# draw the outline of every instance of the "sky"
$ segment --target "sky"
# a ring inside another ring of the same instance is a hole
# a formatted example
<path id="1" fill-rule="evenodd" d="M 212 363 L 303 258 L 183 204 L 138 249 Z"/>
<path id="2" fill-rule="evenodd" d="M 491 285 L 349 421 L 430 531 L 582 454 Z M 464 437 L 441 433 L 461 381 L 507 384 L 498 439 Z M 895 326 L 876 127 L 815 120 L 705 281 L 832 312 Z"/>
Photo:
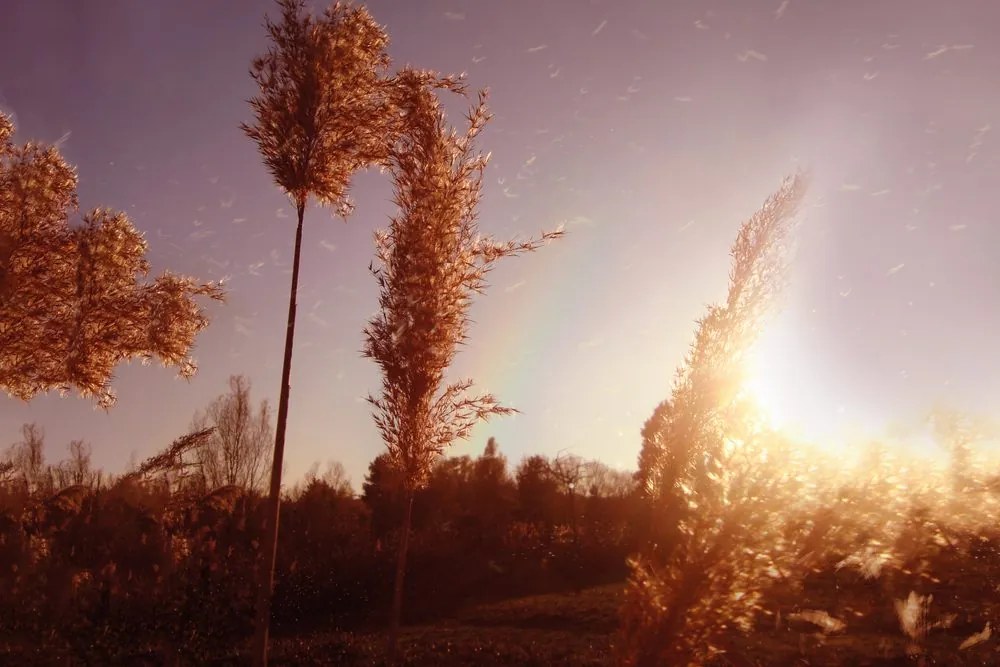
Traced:
<path id="1" fill-rule="evenodd" d="M 808 168 L 813 178 L 779 310 L 759 343 L 755 387 L 777 416 L 812 437 L 857 438 L 905 428 L 941 402 L 971 411 L 990 411 L 1000 396 L 1000 363 L 992 341 L 1000 323 L 1000 230 L 996 202 L 1000 131 L 1000 43 L 994 39 L 1000 8 L 993 0 L 517 0 L 504 3 L 376 0 L 366 5 L 390 35 L 393 63 L 466 74 L 470 88 L 489 88 L 493 119 L 479 140 L 491 154 L 479 216 L 483 233 L 524 237 L 565 223 L 567 235 L 536 253 L 501 262 L 473 307 L 470 339 L 455 361 L 452 378 L 469 377 L 521 413 L 484 424 L 451 452 L 478 454 L 492 435 L 512 464 L 529 454 L 569 452 L 622 468 L 635 468 L 642 424 L 664 398 L 706 305 L 724 299 L 730 246 L 740 225 L 795 168 Z M 229 375 L 246 374 L 256 396 L 276 404 L 294 237 L 293 208 L 272 182 L 238 123 L 251 120 L 249 62 L 267 47 L 262 17 L 275 9 L 269 1 L 6 0 L 0 54 L 0 109 L 15 116 L 18 140 L 54 141 L 79 174 L 81 206 L 123 209 L 146 237 L 154 273 L 166 269 L 228 284 L 228 303 L 207 305 L 212 324 L 196 340 L 197 376 L 178 380 L 173 369 L 126 365 L 116 375 L 117 405 L 107 413 L 78 397 L 41 396 L 28 403 L 0 397 L 0 446 L 18 441 L 23 422 L 44 427 L 49 460 L 60 459 L 72 438 L 92 443 L 94 464 L 115 472 L 154 453 L 188 430 L 194 413 L 226 390 Z M 377 308 L 372 235 L 393 213 L 388 178 L 368 172 L 354 181 L 355 213 L 346 223 L 322 208 L 307 209 L 291 389 L 286 480 L 295 480 L 315 461 L 341 461 L 358 489 L 369 461 L 384 449 L 363 397 L 380 389 L 377 367 L 361 355 L 363 328 Z M 447 103 L 460 124 L 464 101 Z"/>

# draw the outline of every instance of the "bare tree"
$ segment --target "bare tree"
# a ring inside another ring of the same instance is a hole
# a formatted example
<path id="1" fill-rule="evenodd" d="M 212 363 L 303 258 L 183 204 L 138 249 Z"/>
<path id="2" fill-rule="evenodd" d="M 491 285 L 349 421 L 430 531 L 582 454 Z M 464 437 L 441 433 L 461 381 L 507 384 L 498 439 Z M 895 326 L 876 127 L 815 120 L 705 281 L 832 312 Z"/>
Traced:
<path id="1" fill-rule="evenodd" d="M 436 458 L 455 440 L 467 438 L 476 423 L 493 415 L 510 414 L 492 395 L 467 396 L 472 380 L 462 380 L 444 386 L 444 376 L 469 328 L 468 310 L 473 296 L 485 290 L 485 277 L 498 259 L 535 249 L 562 232 L 547 232 L 539 240 L 500 242 L 479 236 L 476 213 L 486 156 L 474 152 L 473 141 L 489 119 L 483 96 L 469 114 L 469 127 L 462 136 L 449 131 L 437 96 L 418 72 L 405 71 L 399 75 L 399 104 L 406 128 L 392 154 L 391 171 L 398 214 L 391 219 L 389 230 L 375 233 L 378 267 L 371 268 L 380 289 L 380 310 L 365 329 L 364 355 L 375 360 L 383 373 L 381 398 L 370 397 L 376 425 L 405 484 L 405 510 L 398 555 L 390 628 L 389 652 L 394 657 L 399 625 L 414 491 L 424 484 Z"/>
<path id="2" fill-rule="evenodd" d="M 90 486 L 95 478 L 94 472 L 91 467 L 91 460 L 92 448 L 90 444 L 78 439 L 70 442 L 68 446 L 69 458 L 61 464 L 66 473 L 66 480 L 61 486 L 77 485 L 82 486 Z"/>
<path id="3" fill-rule="evenodd" d="M 263 399 L 255 411 L 251 398 L 251 382 L 241 374 L 229 378 L 230 391 L 215 398 L 204 412 L 196 414 L 193 424 L 193 431 L 210 427 L 214 428 L 213 434 L 203 442 L 198 452 L 198 458 L 208 490 L 226 486 L 238 486 L 246 490 L 262 489 L 268 472 L 270 447 L 273 441 L 270 405 Z"/>
<path id="4" fill-rule="evenodd" d="M 32 493 L 48 490 L 49 475 L 45 465 L 44 446 L 44 431 L 34 423 L 22 425 L 22 439 L 11 446 L 9 450 L 9 460 L 12 466 L 13 477 L 19 480 L 26 493 Z"/>
<path id="5" fill-rule="evenodd" d="M 575 559 L 579 562 L 579 538 L 578 515 L 576 503 L 577 490 L 584 484 L 588 470 L 587 463 L 580 457 L 561 450 L 550 464 L 550 476 L 557 481 L 569 499 L 569 511 L 574 550 L 573 554 Z M 576 569 L 571 572 L 574 590 L 579 590 L 579 582 Z"/>
<path id="6" fill-rule="evenodd" d="M 0 114 L 0 387 L 12 396 L 26 401 L 53 388 L 65 393 L 76 387 L 84 397 L 95 396 L 102 407 L 110 407 L 116 399 L 110 384 L 115 366 L 122 361 L 137 358 L 146 363 L 157 357 L 165 365 L 178 367 L 181 376 L 190 377 L 197 369 L 189 354 L 197 334 L 209 324 L 206 315 L 196 302 L 196 295 L 222 300 L 221 287 L 166 272 L 149 283 L 143 279 L 151 269 L 145 257 L 147 244 L 125 214 L 98 208 L 82 216 L 81 224 L 70 227 L 70 215 L 77 211 L 77 175 L 54 147 L 35 143 L 16 146 L 11 143 L 14 127 L 10 118 Z"/>
<path id="7" fill-rule="evenodd" d="M 553 478 L 558 481 L 563 491 L 570 494 L 582 487 L 586 480 L 590 468 L 587 462 L 579 456 L 561 450 L 550 464 L 550 473 Z"/>
<path id="8" fill-rule="evenodd" d="M 748 627 L 766 576 L 781 555 L 784 542 L 776 512 L 794 504 L 797 479 L 792 468 L 778 468 L 778 445 L 772 442 L 770 455 L 758 445 L 763 440 L 739 430 L 739 400 L 744 358 L 783 279 L 785 241 L 806 189 L 805 178 L 799 174 L 787 180 L 740 229 L 731 252 L 733 261 L 726 303 L 711 307 L 699 322 L 694 342 L 677 376 L 670 399 L 661 404 L 644 427 L 638 479 L 657 519 L 654 540 L 632 564 L 632 574 L 622 620 L 621 662 L 630 665 L 665 664 L 704 664 L 724 641 L 720 635 L 728 627 Z"/>
<path id="9" fill-rule="evenodd" d="M 304 477 L 304 481 L 306 486 L 316 482 L 324 484 L 332 490 L 338 495 L 349 497 L 353 497 L 355 493 L 349 477 L 342 463 L 338 461 L 328 461 L 325 470 L 321 475 L 319 472 L 319 462 L 314 463 Z"/>
<path id="10" fill-rule="evenodd" d="M 613 497 L 622 498 L 631 494 L 636 487 L 634 473 L 615 469 L 602 462 L 594 460 L 585 464 L 586 471 L 584 477 L 588 493 L 593 496 L 602 497 Z"/>
<path id="11" fill-rule="evenodd" d="M 13 461 L 8 459 L 9 460 L 0 461 L 0 484 L 7 484 L 13 476 L 15 469 L 15 465 Z"/>
<path id="12" fill-rule="evenodd" d="M 263 161 L 278 186 L 289 196 L 297 211 L 292 274 L 274 450 L 272 460 L 262 579 L 259 585 L 254 652 L 255 664 L 266 665 L 271 593 L 278 526 L 281 480 L 290 387 L 290 378 L 304 214 L 309 197 L 324 205 L 333 205 L 345 217 L 351 208 L 347 193 L 352 175 L 358 170 L 384 161 L 398 116 L 391 113 L 383 74 L 389 64 L 386 35 L 364 8 L 333 4 L 319 17 L 306 13 L 304 0 L 278 0 L 282 16 L 278 22 L 265 21 L 272 44 L 266 53 L 253 61 L 250 74 L 259 87 L 259 94 L 249 101 L 256 121 L 241 128 L 258 145 Z"/>

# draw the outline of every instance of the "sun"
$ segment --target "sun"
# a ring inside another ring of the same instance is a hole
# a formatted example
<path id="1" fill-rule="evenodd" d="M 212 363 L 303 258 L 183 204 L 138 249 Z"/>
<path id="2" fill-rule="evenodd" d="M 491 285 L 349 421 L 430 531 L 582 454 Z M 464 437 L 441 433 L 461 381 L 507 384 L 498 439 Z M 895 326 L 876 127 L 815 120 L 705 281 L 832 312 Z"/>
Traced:
<path id="1" fill-rule="evenodd" d="M 838 455 L 846 452 L 851 443 L 856 443 L 866 429 L 859 423 L 831 389 L 832 379 L 827 366 L 816 352 L 808 349 L 803 337 L 798 335 L 791 318 L 783 317 L 774 321 L 762 334 L 751 350 L 746 363 L 743 387 L 746 396 L 757 409 L 766 425 L 800 441 Z"/>
<path id="2" fill-rule="evenodd" d="M 761 372 L 761 363 L 754 358 L 748 366 L 748 371 L 743 383 L 743 390 L 757 411 L 764 424 L 774 430 L 785 430 L 788 425 L 788 417 L 782 401 L 782 389 L 773 376 Z"/>

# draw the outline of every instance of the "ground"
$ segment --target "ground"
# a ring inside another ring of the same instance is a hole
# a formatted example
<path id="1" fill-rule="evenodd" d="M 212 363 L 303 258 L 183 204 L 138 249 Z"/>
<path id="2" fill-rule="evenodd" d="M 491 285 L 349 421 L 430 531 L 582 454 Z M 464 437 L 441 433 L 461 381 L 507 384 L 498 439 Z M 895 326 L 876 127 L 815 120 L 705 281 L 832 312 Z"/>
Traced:
<path id="1" fill-rule="evenodd" d="M 454 667 L 468 665 L 480 666 L 597 667 L 614 664 L 614 649 L 625 582 L 571 592 L 530 596 L 468 606 L 444 618 L 403 627 L 400 642 L 401 665 Z M 715 662 L 710 667 L 804 666 L 815 667 L 913 665 L 1000 665 L 1000 642 L 995 634 L 975 647 L 960 650 L 961 642 L 980 628 L 960 627 L 933 630 L 923 643 L 923 655 L 908 655 L 914 648 L 894 624 L 876 624 L 872 615 L 849 621 L 845 631 L 825 636 L 816 628 L 784 617 L 778 622 L 761 622 L 756 633 L 733 642 L 742 652 Z M 272 638 L 271 664 L 277 667 L 297 665 L 380 666 L 388 664 L 385 658 L 386 635 L 381 623 L 373 623 L 369 628 L 346 631 L 318 627 Z M 48 648 L 39 646 L 0 654 L 0 664 L 46 665 L 83 664 L 56 660 Z M 144 665 L 178 664 L 161 656 L 147 655 L 143 660 L 136 657 L 115 664 Z M 246 657 L 229 656 L 198 660 L 198 664 L 246 665 Z M 833 597 L 825 601 L 834 609 Z"/>
<path id="2" fill-rule="evenodd" d="M 405 627 L 399 645 L 406 665 L 452 665 L 599 666 L 612 664 L 611 644 L 616 630 L 624 584 L 612 584 L 572 593 L 532 596 L 472 607 L 433 624 Z M 351 633 L 314 633 L 275 640 L 271 663 L 277 665 L 381 665 L 386 635 L 381 631 Z"/>
<path id="3" fill-rule="evenodd" d="M 553 665 L 592 667 L 614 664 L 612 645 L 616 638 L 619 608 L 623 600 L 624 583 L 589 588 L 580 592 L 532 596 L 470 607 L 447 619 L 404 628 L 400 642 L 404 665 L 548 666 Z M 810 666 L 969 665 L 1000 665 L 1000 643 L 995 636 L 978 646 L 959 651 L 964 633 L 933 631 L 925 642 L 925 657 L 908 656 L 908 641 L 901 632 L 873 631 L 860 624 L 849 625 L 845 632 L 828 636 L 783 621 L 742 640 L 746 655 L 717 663 L 721 666 L 782 665 Z M 275 640 L 272 663 L 276 665 L 384 665 L 385 634 L 375 630 L 368 632 L 344 633 L 320 632 Z"/>

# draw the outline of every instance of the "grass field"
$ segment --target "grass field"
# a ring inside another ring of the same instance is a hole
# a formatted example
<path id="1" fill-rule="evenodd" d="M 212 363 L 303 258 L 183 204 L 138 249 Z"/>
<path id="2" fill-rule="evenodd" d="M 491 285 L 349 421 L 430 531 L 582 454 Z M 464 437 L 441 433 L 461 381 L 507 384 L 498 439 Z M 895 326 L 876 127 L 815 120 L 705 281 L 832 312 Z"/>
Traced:
<path id="1" fill-rule="evenodd" d="M 563 593 L 529 596 L 467 607 L 445 618 L 404 627 L 400 639 L 401 666 L 566 666 L 595 667 L 614 664 L 614 646 L 619 620 L 618 613 L 624 597 L 624 582 L 584 589 L 579 594 Z M 824 666 L 955 665 L 1000 665 L 1000 643 L 995 635 L 968 649 L 958 648 L 974 630 L 964 626 L 933 630 L 922 642 L 919 655 L 903 633 L 888 625 L 878 626 L 864 616 L 848 621 L 844 630 L 826 635 L 807 623 L 790 621 L 787 614 L 778 622 L 762 621 L 756 634 L 733 637 L 734 652 L 713 663 L 712 667 L 746 667 L 766 665 Z M 274 665 L 306 665 L 373 666 L 386 665 L 384 630 L 379 622 L 366 629 L 343 631 L 318 628 L 273 638 L 270 663 Z M 41 646 L 23 647 L 10 653 L 0 652 L 0 664 L 36 665 L 81 664 Z M 150 654 L 142 657 L 135 655 L 117 664 L 141 665 L 186 664 Z M 246 655 L 200 659 L 197 664 L 246 665 Z"/>
<path id="2" fill-rule="evenodd" d="M 614 664 L 612 645 L 618 625 L 618 612 L 624 593 L 624 583 L 585 589 L 578 594 L 567 593 L 532 596 L 466 608 L 451 618 L 405 628 L 401 637 L 402 665 L 457 665 L 598 666 Z M 958 648 L 968 632 L 942 630 L 931 632 L 923 643 L 923 655 L 911 655 L 908 640 L 901 632 L 871 631 L 863 621 L 852 623 L 841 633 L 826 635 L 807 625 L 781 621 L 737 642 L 744 655 L 718 660 L 718 666 L 785 665 L 819 666 L 960 665 L 1000 665 L 1000 644 L 995 637 L 965 651 Z M 274 665 L 384 665 L 385 634 L 377 631 L 348 633 L 317 633 L 277 639 L 272 653 Z"/>
<path id="3" fill-rule="evenodd" d="M 400 647 L 404 665 L 523 665 L 536 666 L 561 665 L 598 666 L 611 664 L 611 643 L 617 628 L 618 615 L 624 584 L 614 584 L 584 590 L 577 594 L 553 594 L 527 597 L 471 607 L 433 624 L 405 627 L 401 635 Z M 272 663 L 278 665 L 384 665 L 385 634 L 380 632 L 329 633 L 317 632 L 306 635 L 276 639 L 272 654 Z"/>

